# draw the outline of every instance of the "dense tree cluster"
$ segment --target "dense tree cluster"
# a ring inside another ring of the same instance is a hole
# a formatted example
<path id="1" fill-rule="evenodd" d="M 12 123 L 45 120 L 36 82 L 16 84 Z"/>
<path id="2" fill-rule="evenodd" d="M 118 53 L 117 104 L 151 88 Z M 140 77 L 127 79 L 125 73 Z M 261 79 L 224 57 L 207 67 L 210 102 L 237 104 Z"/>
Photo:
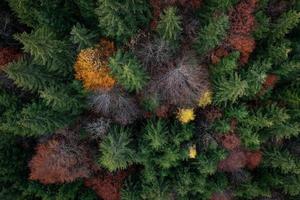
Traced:
<path id="1" fill-rule="evenodd" d="M 5 0 L 0 2 L 0 199 L 9 200 L 184 200 L 300 200 L 300 3 L 296 0 L 68 0 Z"/>

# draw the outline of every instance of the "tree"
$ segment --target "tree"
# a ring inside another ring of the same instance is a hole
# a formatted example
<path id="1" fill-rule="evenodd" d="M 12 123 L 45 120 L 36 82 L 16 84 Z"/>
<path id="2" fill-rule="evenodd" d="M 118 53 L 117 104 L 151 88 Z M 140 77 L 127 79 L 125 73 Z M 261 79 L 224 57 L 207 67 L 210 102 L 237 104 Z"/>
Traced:
<path id="1" fill-rule="evenodd" d="M 116 0 L 118 1 L 106 0 L 98 0 L 98 7 L 96 10 L 96 14 L 98 17 L 99 25 L 102 30 L 107 37 L 111 37 L 115 39 L 120 42 L 126 41 L 135 34 L 136 34 L 138 30 L 142 25 L 146 25 L 149 19 L 149 8 L 146 2 L 142 0 L 133 0 L 135 1 L 129 0 L 124 1 Z"/>
<path id="2" fill-rule="evenodd" d="M 109 64 L 108 64 L 111 70 L 111 74 L 115 77 L 120 85 L 121 85 L 130 92 L 134 91 L 136 92 L 142 89 L 143 87 L 146 83 L 149 78 L 144 70 L 138 61 L 132 54 L 128 53 L 123 53 L 119 50 L 114 56 L 109 59 Z"/>
<path id="3" fill-rule="evenodd" d="M 74 44 L 78 45 L 78 50 L 81 50 L 87 48 L 92 47 L 95 41 L 95 39 L 97 36 L 97 34 L 96 33 L 91 31 L 84 26 L 78 23 L 72 27 L 71 34 L 71 39 Z"/>
<path id="4" fill-rule="evenodd" d="M 71 72 L 71 65 L 73 61 L 73 54 L 72 50 L 67 42 L 62 40 L 58 40 L 56 34 L 47 27 L 41 27 L 29 33 L 24 33 L 15 35 L 15 38 L 23 44 L 23 51 L 32 55 L 34 62 L 41 65 L 46 65 L 46 69 L 52 72 L 56 72 L 60 74 L 67 75 Z"/>
<path id="5" fill-rule="evenodd" d="M 127 94 L 119 88 L 115 88 L 109 91 L 98 91 L 92 94 L 88 98 L 88 104 L 90 109 L 94 112 L 111 119 L 116 122 L 124 125 L 132 123 L 137 120 L 141 113 L 141 111 L 135 99 Z"/>
<path id="6" fill-rule="evenodd" d="M 210 20 L 207 25 L 201 28 L 198 34 L 198 36 L 195 44 L 195 48 L 198 54 L 202 55 L 202 56 L 206 54 L 210 51 L 217 47 L 222 41 L 224 39 L 225 39 L 226 34 L 229 27 L 229 20 L 227 16 L 225 15 L 221 15 L 221 16 L 214 18 L 210 19 Z"/>
<path id="7" fill-rule="evenodd" d="M 100 149 L 99 149 L 101 154 L 98 161 L 100 165 L 106 168 L 111 172 L 118 170 L 126 169 L 128 166 L 132 165 L 135 161 L 135 151 L 131 146 L 131 133 L 131 129 L 115 126 L 114 126 L 109 130 L 108 134 L 100 144 Z"/>
<path id="8" fill-rule="evenodd" d="M 161 38 L 171 43 L 177 42 L 181 34 L 182 28 L 182 20 L 180 16 L 178 16 L 178 9 L 177 11 L 176 7 L 169 7 L 167 8 L 166 8 L 160 18 L 161 18 L 158 24 L 157 29 L 158 32 Z"/>
<path id="9" fill-rule="evenodd" d="M 91 159 L 87 150 L 84 145 L 76 143 L 75 141 L 71 141 L 66 138 L 62 136 L 56 135 L 44 143 L 38 144 L 36 149 L 36 153 L 29 163 L 30 171 L 30 180 L 37 180 L 45 184 L 58 183 L 71 182 L 79 178 L 88 178 L 92 174 L 91 167 Z"/>

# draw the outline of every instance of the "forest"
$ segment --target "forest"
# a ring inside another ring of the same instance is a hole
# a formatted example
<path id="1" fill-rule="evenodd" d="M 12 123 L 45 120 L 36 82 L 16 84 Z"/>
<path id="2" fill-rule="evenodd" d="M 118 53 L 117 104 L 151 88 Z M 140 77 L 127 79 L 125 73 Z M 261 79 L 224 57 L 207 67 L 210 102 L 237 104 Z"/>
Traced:
<path id="1" fill-rule="evenodd" d="M 0 0 L 0 200 L 300 200 L 300 0 Z"/>

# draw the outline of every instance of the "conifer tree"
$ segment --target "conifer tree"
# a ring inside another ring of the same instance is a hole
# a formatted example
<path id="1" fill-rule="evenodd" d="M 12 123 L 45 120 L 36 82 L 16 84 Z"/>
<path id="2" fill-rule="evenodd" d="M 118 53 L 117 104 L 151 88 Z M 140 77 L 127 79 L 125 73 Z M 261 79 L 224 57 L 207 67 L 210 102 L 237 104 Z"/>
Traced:
<path id="1" fill-rule="evenodd" d="M 157 30 L 161 38 L 171 43 L 178 41 L 182 31 L 182 20 L 180 16 L 178 16 L 178 11 L 176 7 L 169 7 L 165 9 L 163 14 L 162 15 L 157 27 Z"/>
<path id="2" fill-rule="evenodd" d="M 104 167 L 108 169 L 110 172 L 122 169 L 125 169 L 130 165 L 134 163 L 136 158 L 134 154 L 135 154 L 135 150 L 131 147 L 131 131 L 130 129 L 116 126 L 114 126 L 110 129 L 108 134 L 100 144 L 100 152 L 101 154 L 99 160 L 99 164 Z"/>
<path id="3" fill-rule="evenodd" d="M 143 25 L 143 26 L 147 24 L 149 16 L 149 8 L 146 1 L 140 0 L 127 0 L 123 1 L 117 0 L 118 1 L 110 0 L 98 0 L 98 7 L 96 10 L 96 14 L 98 17 L 99 25 L 102 30 L 106 36 L 111 37 L 115 39 L 120 42 L 124 41 L 128 39 L 137 33 L 138 29 Z"/>
<path id="4" fill-rule="evenodd" d="M 124 87 L 126 89 L 131 92 L 133 91 L 137 91 L 141 90 L 146 83 L 149 78 L 148 77 L 145 71 L 142 67 L 138 61 L 132 54 L 128 53 L 124 53 L 120 51 L 119 51 L 112 57 L 111 57 L 108 64 L 111 70 L 111 74 L 117 79 L 118 83 Z"/>
<path id="5" fill-rule="evenodd" d="M 80 24 L 79 23 L 72 27 L 71 34 L 71 39 L 74 44 L 78 45 L 78 49 L 79 51 L 86 48 L 92 47 L 95 42 L 95 37 L 96 39 L 97 35 L 96 33 L 91 31 Z"/>
<path id="6" fill-rule="evenodd" d="M 220 44 L 225 37 L 229 24 L 228 17 L 224 15 L 222 16 L 217 17 L 219 18 L 212 19 L 210 20 L 206 26 L 205 26 L 199 31 L 197 40 L 195 46 L 196 49 L 199 54 L 202 55 L 208 52 L 216 47 Z"/>

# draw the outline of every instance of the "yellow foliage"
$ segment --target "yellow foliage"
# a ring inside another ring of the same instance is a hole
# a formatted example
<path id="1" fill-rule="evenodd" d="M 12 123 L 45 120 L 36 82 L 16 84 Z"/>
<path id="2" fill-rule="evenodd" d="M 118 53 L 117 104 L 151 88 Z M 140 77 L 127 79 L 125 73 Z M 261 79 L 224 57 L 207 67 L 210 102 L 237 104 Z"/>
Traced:
<path id="1" fill-rule="evenodd" d="M 196 145 L 195 144 L 189 147 L 189 158 L 193 158 L 192 159 L 196 158 L 197 154 Z"/>
<path id="2" fill-rule="evenodd" d="M 212 102 L 212 92 L 209 90 L 207 90 L 200 98 L 198 103 L 199 107 L 204 107 L 211 104 Z"/>
<path id="3" fill-rule="evenodd" d="M 78 54 L 76 62 L 74 67 L 75 69 L 75 78 L 79 80 L 83 81 L 84 88 L 88 90 L 95 90 L 99 89 L 104 90 L 108 90 L 112 88 L 115 84 L 116 80 L 110 75 L 110 70 L 108 66 L 108 60 L 111 55 L 115 52 L 115 48 L 113 43 L 107 40 L 102 39 L 99 45 L 96 46 L 96 48 L 90 48 L 84 49 Z"/>
<path id="4" fill-rule="evenodd" d="M 195 119 L 195 117 L 194 110 L 192 109 L 179 109 L 178 114 L 177 112 L 177 117 L 180 122 L 184 124 L 188 123 L 193 120 Z"/>

